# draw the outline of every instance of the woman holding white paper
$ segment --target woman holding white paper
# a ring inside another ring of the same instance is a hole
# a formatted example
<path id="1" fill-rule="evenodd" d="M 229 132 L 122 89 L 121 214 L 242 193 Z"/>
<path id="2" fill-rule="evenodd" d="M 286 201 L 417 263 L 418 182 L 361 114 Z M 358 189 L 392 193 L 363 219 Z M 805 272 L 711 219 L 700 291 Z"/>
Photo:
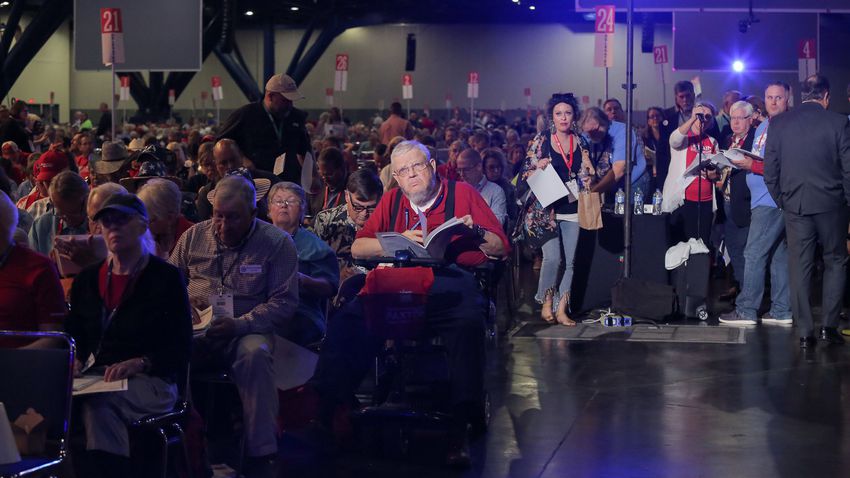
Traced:
<path id="1" fill-rule="evenodd" d="M 539 134 L 532 140 L 521 174 L 523 182 L 538 171 L 553 168 L 559 179 L 566 187 L 567 194 L 545 207 L 538 201 L 533 192 L 525 203 L 524 219 L 522 223 L 524 237 L 533 247 L 542 249 L 543 257 L 535 300 L 543 305 L 541 317 L 547 322 L 571 326 L 576 324 L 568 315 L 569 295 L 572 281 L 574 256 L 579 236 L 578 209 L 578 193 L 611 169 L 603 164 L 591 166 L 584 139 L 578 134 L 575 122 L 580 113 L 577 99 L 571 93 L 563 94 L 559 93 L 553 95 L 547 104 L 547 114 L 550 124 L 549 130 Z M 554 289 L 562 256 L 565 261 L 564 272 L 557 290 L 557 301 Z M 595 171 L 592 177 L 581 172 Z M 523 191 L 521 185 L 518 197 Z"/>

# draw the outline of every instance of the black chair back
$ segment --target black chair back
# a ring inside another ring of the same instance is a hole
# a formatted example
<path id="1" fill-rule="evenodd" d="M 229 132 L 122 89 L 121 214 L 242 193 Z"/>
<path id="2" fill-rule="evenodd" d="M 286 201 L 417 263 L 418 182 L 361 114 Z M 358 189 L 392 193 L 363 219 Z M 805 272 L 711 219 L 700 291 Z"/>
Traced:
<path id="1" fill-rule="evenodd" d="M 60 455 L 64 454 L 70 424 L 71 400 L 73 381 L 74 343 L 72 338 L 64 333 L 0 331 L 0 402 L 4 403 L 10 423 L 31 408 L 44 417 L 48 444 L 58 444 Z M 53 339 L 55 344 L 52 348 L 40 348 L 26 349 L 21 346 L 38 339 Z"/>

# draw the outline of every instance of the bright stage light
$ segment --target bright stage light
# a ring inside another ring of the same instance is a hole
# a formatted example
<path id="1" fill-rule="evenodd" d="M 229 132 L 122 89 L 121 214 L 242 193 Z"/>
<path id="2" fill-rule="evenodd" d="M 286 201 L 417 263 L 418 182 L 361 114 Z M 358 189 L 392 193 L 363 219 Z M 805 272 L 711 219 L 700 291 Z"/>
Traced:
<path id="1" fill-rule="evenodd" d="M 732 63 L 732 67 L 733 71 L 740 73 L 741 72 L 745 69 L 745 66 L 743 62 L 739 60 L 737 60 Z"/>

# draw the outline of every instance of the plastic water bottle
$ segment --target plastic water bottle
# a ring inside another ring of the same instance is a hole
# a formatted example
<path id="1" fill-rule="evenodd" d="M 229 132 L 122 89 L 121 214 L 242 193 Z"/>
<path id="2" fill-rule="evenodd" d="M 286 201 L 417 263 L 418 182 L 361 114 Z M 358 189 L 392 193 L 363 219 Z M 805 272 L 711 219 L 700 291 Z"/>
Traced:
<path id="1" fill-rule="evenodd" d="M 643 215 L 643 208 L 644 204 L 642 191 L 636 190 L 634 194 L 633 203 L 634 201 L 634 215 Z"/>
<path id="2" fill-rule="evenodd" d="M 625 194 L 622 188 L 619 188 L 615 195 L 615 214 L 619 215 L 623 215 L 625 212 Z"/>
<path id="3" fill-rule="evenodd" d="M 660 190 L 656 189 L 655 193 L 653 195 L 652 201 L 653 211 L 653 215 L 662 215 L 662 207 L 663 196 Z"/>

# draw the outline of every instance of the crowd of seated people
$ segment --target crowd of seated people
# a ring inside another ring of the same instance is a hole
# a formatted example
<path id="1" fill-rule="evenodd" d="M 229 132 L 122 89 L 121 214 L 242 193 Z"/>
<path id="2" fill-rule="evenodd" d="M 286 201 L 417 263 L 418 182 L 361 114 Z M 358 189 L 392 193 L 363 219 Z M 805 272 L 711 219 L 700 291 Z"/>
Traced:
<path id="1" fill-rule="evenodd" d="M 7 330 L 66 330 L 77 342 L 78 368 L 102 374 L 105 380 L 129 379 L 128 392 L 82 398 L 81 417 L 74 423 L 84 434 L 93 476 L 126 476 L 130 465 L 126 425 L 143 414 L 169 410 L 176 403 L 176 381 L 187 369 L 227 371 L 241 398 L 246 476 L 272 476 L 278 451 L 277 416 L 281 413 L 275 381 L 274 347 L 280 337 L 307 348 L 321 341 L 317 371 L 310 383 L 319 399 L 317 426 L 330 432 L 337 409 L 350 402 L 376 352 L 377 343 L 364 326 L 358 298 L 337 308 L 333 300 L 342 281 L 364 273 L 394 251 L 384 251 L 377 234 L 394 231 L 421 245 L 432 230 L 456 216 L 467 230 L 452 237 L 428 295 L 426 314 L 429 325 L 446 342 L 453 412 L 459 425 L 451 434 L 449 463 L 469 464 L 465 426 L 474 421 L 484 390 L 484 326 L 489 304 L 470 269 L 488 261 L 503 262 L 516 247 L 541 260 L 535 297 L 543 321 L 574 326 L 569 303 L 579 226 L 578 202 L 571 194 L 543 208 L 529 189 L 528 177 L 550 166 L 564 182 L 576 184 L 576 192 L 600 192 L 607 204 L 624 184 L 627 157 L 631 157 L 631 187 L 648 197 L 659 188 L 677 240 L 699 238 L 716 249 L 727 225 L 725 246 L 732 258 L 732 298 L 744 288 L 748 305 L 761 297 L 768 260 L 783 268 L 784 237 L 761 217 L 772 212 L 758 162 L 742 164 L 743 173 L 709 172 L 684 180 L 680 173 L 701 154 L 712 155 L 721 146 L 763 150 L 764 140 L 755 129 L 763 115 L 773 117 L 786 111 L 789 88 L 780 82 L 768 85 L 764 98 L 727 92 L 721 109 L 695 96 L 691 82 L 675 84 L 676 104 L 671 109 L 650 108 L 633 131 L 626 131 L 621 102 L 611 98 L 603 108 L 581 106 L 573 94 L 553 93 L 545 109 L 509 120 L 500 111 L 481 111 L 472 119 L 456 107 L 446 118 L 425 114 L 407 119 L 396 102 L 385 119 L 380 115 L 352 124 L 335 109 L 317 119 L 293 106 L 300 96 L 292 78 L 276 74 L 267 84 L 263 100 L 238 110 L 221 126 L 197 121 L 124 124 L 113 139 L 108 130 L 94 132 L 90 121 L 38 130 L 38 119 L 17 102 L 0 121 L 0 325 Z M 773 283 L 774 319 L 788 320 L 787 290 Z M 193 316 L 209 311 L 214 319 L 208 328 L 192 334 Z M 744 281 L 745 262 L 757 257 L 760 276 Z M 754 240 L 770 227 L 770 245 Z M 636 147 L 630 156 L 626 150 L 627 134 Z"/>

